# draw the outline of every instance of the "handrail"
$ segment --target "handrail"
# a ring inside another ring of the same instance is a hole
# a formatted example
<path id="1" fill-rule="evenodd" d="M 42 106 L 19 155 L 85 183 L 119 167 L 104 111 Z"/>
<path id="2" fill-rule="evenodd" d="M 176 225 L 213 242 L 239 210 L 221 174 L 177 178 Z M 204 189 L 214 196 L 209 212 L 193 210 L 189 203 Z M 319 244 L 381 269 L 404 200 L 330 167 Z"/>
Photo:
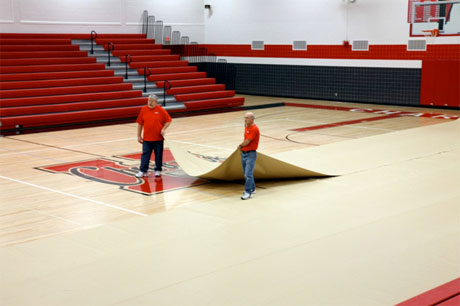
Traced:
<path id="1" fill-rule="evenodd" d="M 111 64 L 111 60 L 110 62 L 111 55 L 111 51 L 115 50 L 114 49 L 114 46 L 112 42 L 108 42 L 107 48 L 108 56 L 108 62 L 107 64 L 110 68 Z"/>
<path id="2" fill-rule="evenodd" d="M 168 90 L 172 88 L 172 87 L 171 83 L 167 80 L 164 80 L 163 90 L 164 88 L 163 97 L 164 97 L 163 102 L 163 106 L 166 106 L 166 90 Z M 168 88 L 165 87 L 167 87 L 166 84 L 168 84 Z"/>
<path id="3" fill-rule="evenodd" d="M 144 87 L 143 92 L 147 92 L 147 78 L 151 73 L 151 72 L 148 67 L 144 67 Z"/>
<path id="4" fill-rule="evenodd" d="M 90 35 L 91 41 L 91 48 L 90 53 L 93 54 L 94 54 L 93 44 L 93 40 L 97 38 L 97 32 L 93 30 L 92 30 Z M 94 38 L 93 36 L 94 33 Z"/>
<path id="5" fill-rule="evenodd" d="M 133 62 L 132 61 L 132 57 L 128 54 L 126 54 L 125 57 L 125 79 L 128 79 L 128 67 L 129 63 Z"/>

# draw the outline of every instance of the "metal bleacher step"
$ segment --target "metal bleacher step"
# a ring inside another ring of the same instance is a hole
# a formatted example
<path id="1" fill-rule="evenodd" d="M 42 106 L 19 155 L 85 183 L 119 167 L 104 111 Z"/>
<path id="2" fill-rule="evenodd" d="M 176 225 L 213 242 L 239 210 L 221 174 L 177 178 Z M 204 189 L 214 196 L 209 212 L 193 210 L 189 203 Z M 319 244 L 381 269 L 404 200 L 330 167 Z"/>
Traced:
<path id="1" fill-rule="evenodd" d="M 93 49 L 93 53 L 90 52 L 91 49 L 84 49 L 80 48 L 81 51 L 88 51 L 88 56 L 91 57 L 96 57 L 103 56 L 107 57 L 107 51 L 103 49 Z"/>
<path id="2" fill-rule="evenodd" d="M 126 74 L 124 69 L 113 69 L 110 67 L 106 67 L 107 69 L 112 70 L 114 71 L 114 75 L 117 76 L 125 76 L 125 74 Z M 132 71 L 128 70 L 128 79 L 130 75 L 131 76 L 138 76 L 140 75 L 136 72 L 138 71 Z"/>
<path id="3" fill-rule="evenodd" d="M 147 86 L 146 86 L 148 90 L 153 90 L 155 94 L 163 94 L 163 89 L 158 89 L 155 84 L 151 83 L 147 83 Z M 144 84 L 138 84 L 132 83 L 133 85 L 133 90 L 143 90 L 144 88 Z"/>
<path id="4" fill-rule="evenodd" d="M 143 83 L 144 81 L 144 77 L 142 76 L 135 76 L 135 75 L 130 77 L 130 74 L 128 74 L 128 79 L 124 79 L 124 82 L 138 83 L 141 82 Z"/>
<path id="5" fill-rule="evenodd" d="M 71 40 L 72 44 L 82 45 L 89 44 L 89 45 L 91 44 L 91 40 L 89 39 L 73 39 Z"/>
<path id="6" fill-rule="evenodd" d="M 124 63 L 114 63 L 112 61 L 110 67 L 109 65 L 108 67 L 106 62 L 106 68 L 109 69 L 114 70 L 116 72 L 123 71 L 124 74 L 126 71 L 126 64 Z M 137 70 L 135 69 L 128 68 L 128 72 L 136 72 L 137 74 Z"/>
<path id="7" fill-rule="evenodd" d="M 166 96 L 166 98 L 163 98 L 165 97 L 161 95 L 157 95 L 158 99 L 158 104 L 163 105 L 169 105 L 172 103 L 180 103 L 184 105 L 186 105 L 182 102 L 178 102 L 173 98 L 175 97 L 170 96 Z M 146 97 L 153 93 L 147 92 L 145 93 L 141 96 Z"/>
<path id="8" fill-rule="evenodd" d="M 108 61 L 108 56 L 106 55 L 97 55 L 96 57 L 97 59 L 95 60 L 99 63 L 107 63 Z M 120 58 L 111 56 L 110 59 L 111 64 L 117 63 L 115 64 L 120 64 L 121 62 Z M 124 68 L 125 66 L 125 64 L 121 65 L 117 65 Z"/>
<path id="9" fill-rule="evenodd" d="M 93 50 L 94 52 L 98 51 L 102 51 L 106 53 L 108 52 L 102 47 L 102 46 L 94 44 L 93 46 Z M 80 50 L 83 51 L 90 51 L 91 49 L 91 45 L 80 45 Z"/>
<path id="10" fill-rule="evenodd" d="M 167 103 L 164 107 L 165 109 L 169 111 L 174 110 L 185 110 L 186 108 L 184 103 L 178 102 L 167 102 Z M 163 101 L 159 101 L 160 104 L 163 105 Z"/>

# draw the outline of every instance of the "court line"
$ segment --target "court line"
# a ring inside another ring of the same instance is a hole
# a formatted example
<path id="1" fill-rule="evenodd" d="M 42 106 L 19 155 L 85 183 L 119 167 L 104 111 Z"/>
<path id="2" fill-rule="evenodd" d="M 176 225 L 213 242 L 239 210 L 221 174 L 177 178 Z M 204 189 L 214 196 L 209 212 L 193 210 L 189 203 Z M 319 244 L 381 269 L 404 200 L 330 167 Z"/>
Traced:
<path id="1" fill-rule="evenodd" d="M 383 131 L 398 131 L 393 129 L 375 128 L 371 127 L 355 126 L 349 126 L 349 128 L 362 129 L 374 130 Z M 286 120 L 296 122 L 308 123 L 315 124 L 325 124 L 327 123 L 319 122 L 307 121 L 290 119 L 286 119 Z M 323 134 L 326 135 L 328 134 Z"/>
<path id="2" fill-rule="evenodd" d="M 450 120 L 456 120 L 460 118 L 460 115 L 453 115 L 434 113 L 411 112 L 390 110 L 385 110 L 365 108 L 353 107 L 333 106 L 323 105 L 309 104 L 305 104 L 285 102 L 285 106 L 297 107 L 306 108 L 316 109 L 333 110 L 353 112 L 362 113 L 370 113 L 378 115 L 390 115 L 394 114 L 403 117 L 409 116 L 409 117 L 441 119 Z"/>
<path id="3" fill-rule="evenodd" d="M 105 157 L 103 155 L 97 154 L 81 151 L 69 149 L 65 147 L 50 145 L 42 143 L 35 142 L 27 140 L 18 139 L 9 137 L 7 135 L 8 139 L 9 139 L 21 142 L 29 143 L 46 147 L 51 148 L 64 150 L 72 152 L 90 155 L 101 157 Z"/>
<path id="4" fill-rule="evenodd" d="M 220 149 L 225 150 L 232 151 L 236 150 L 236 146 L 234 149 L 232 149 L 221 147 L 214 146 L 208 145 L 200 144 L 189 142 L 174 140 L 168 140 L 168 141 L 180 143 L 184 144 L 188 144 L 197 146 L 208 147 L 206 148 Z"/>
<path id="5" fill-rule="evenodd" d="M 33 157 L 45 159 L 50 160 L 56 162 L 61 162 L 63 161 L 52 158 L 46 157 L 42 155 L 36 154 L 30 154 L 33 153 L 42 152 L 51 150 L 51 148 L 47 148 L 43 149 L 20 152 L 2 148 L 1 150 L 3 150 L 8 152 L 10 153 L 4 153 L 0 154 L 0 158 L 3 157 L 11 155 L 16 155 L 20 154 Z"/>
<path id="6" fill-rule="evenodd" d="M 390 114 L 390 115 L 375 117 L 361 119 L 338 122 L 320 125 L 301 128 L 293 129 L 290 130 L 293 131 L 300 132 L 328 128 L 337 127 L 341 126 L 348 125 L 373 121 L 383 120 L 392 118 L 399 117 L 399 114 Z"/>
<path id="7" fill-rule="evenodd" d="M 64 195 L 66 196 L 75 198 L 81 200 L 86 201 L 100 205 L 116 209 L 124 211 L 129 213 L 138 215 L 143 216 L 147 216 L 149 215 L 117 206 L 105 203 L 100 201 L 94 200 L 80 196 L 61 191 L 56 190 L 46 187 L 41 186 L 23 181 L 7 177 L 0 175 L 0 178 L 30 186 L 48 191 Z"/>
<path id="8" fill-rule="evenodd" d="M 137 140 L 137 137 L 130 137 L 132 138 L 127 138 L 121 139 L 111 140 L 96 142 L 92 142 L 76 144 L 73 145 L 63 146 L 63 148 L 70 148 L 82 146 L 89 145 L 97 145 L 101 144 L 118 142 L 132 140 Z"/>
<path id="9" fill-rule="evenodd" d="M 173 135 L 186 133 L 197 132 L 205 131 L 209 131 L 211 129 L 208 127 L 201 129 L 189 130 L 173 132 L 167 133 L 167 135 Z M 211 128 L 213 129 L 218 129 L 234 127 L 241 127 L 243 130 L 244 124 L 244 123 L 242 120 L 241 123 L 235 123 L 227 125 L 217 126 Z M 267 122 L 282 121 L 286 119 L 281 118 L 283 119 L 275 119 L 263 121 L 257 121 L 257 124 L 265 123 Z"/>

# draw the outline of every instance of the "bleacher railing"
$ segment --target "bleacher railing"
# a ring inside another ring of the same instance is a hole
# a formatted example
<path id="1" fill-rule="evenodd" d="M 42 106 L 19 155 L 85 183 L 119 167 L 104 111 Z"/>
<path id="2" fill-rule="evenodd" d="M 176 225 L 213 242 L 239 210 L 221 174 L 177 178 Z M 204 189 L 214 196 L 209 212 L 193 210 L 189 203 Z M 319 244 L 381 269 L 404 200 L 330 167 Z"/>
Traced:
<path id="1" fill-rule="evenodd" d="M 114 44 L 112 42 L 108 42 L 107 47 L 108 60 L 107 64 L 110 68 L 111 64 L 111 51 L 115 50 L 114 49 Z"/>
<path id="2" fill-rule="evenodd" d="M 144 67 L 144 74 L 143 72 L 144 78 L 144 87 L 143 91 L 144 93 L 147 92 L 147 78 L 151 73 L 151 72 L 148 67 Z"/>
<path id="3" fill-rule="evenodd" d="M 128 54 L 126 55 L 125 56 L 125 79 L 128 79 L 128 67 L 129 65 L 132 61 L 132 57 Z"/>
<path id="4" fill-rule="evenodd" d="M 93 43 L 96 38 L 97 38 L 97 34 L 96 31 L 92 30 L 90 35 L 91 41 L 91 48 L 90 53 L 93 54 L 94 54 Z"/>
<path id="5" fill-rule="evenodd" d="M 167 80 L 164 80 L 163 91 L 163 106 L 166 106 L 166 90 L 168 90 L 172 88 L 172 87 L 171 83 Z"/>

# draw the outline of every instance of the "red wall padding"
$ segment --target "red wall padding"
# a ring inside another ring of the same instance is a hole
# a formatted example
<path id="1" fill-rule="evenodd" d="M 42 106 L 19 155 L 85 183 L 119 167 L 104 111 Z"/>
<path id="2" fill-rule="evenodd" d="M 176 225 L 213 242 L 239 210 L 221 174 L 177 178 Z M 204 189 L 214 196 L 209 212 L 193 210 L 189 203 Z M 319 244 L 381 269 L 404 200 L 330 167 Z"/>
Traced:
<path id="1" fill-rule="evenodd" d="M 460 107 L 460 60 L 423 60 L 422 65 L 421 92 L 420 99 L 420 104 L 425 105 Z"/>

